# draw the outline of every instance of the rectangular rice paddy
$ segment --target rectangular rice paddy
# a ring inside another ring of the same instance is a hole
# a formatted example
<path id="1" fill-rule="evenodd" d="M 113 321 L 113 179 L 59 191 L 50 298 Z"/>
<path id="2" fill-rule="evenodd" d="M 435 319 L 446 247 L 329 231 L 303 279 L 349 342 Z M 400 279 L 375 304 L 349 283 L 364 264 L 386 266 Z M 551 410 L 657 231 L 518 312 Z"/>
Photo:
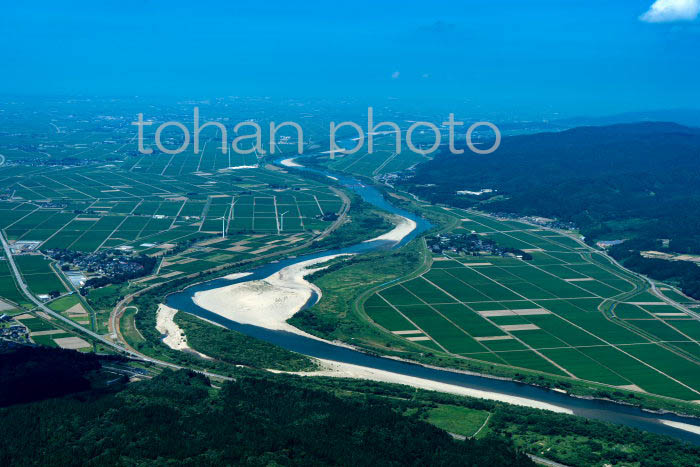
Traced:
<path id="1" fill-rule="evenodd" d="M 424 301 L 431 304 L 440 303 L 454 303 L 455 300 L 421 277 L 421 278 L 414 279 L 403 283 L 403 287 Z"/>
<path id="2" fill-rule="evenodd" d="M 689 339 L 678 332 L 669 325 L 660 320 L 654 319 L 648 319 L 644 320 L 628 320 L 628 323 L 650 334 L 655 338 L 662 341 L 688 341 Z"/>
<path id="3" fill-rule="evenodd" d="M 14 279 L 14 277 L 10 269 L 9 264 L 3 256 L 0 256 L 0 296 L 16 304 L 28 303 L 28 301 L 19 289 Z"/>
<path id="4" fill-rule="evenodd" d="M 495 336 L 506 335 L 499 328 L 465 306 L 461 304 L 438 304 L 433 306 L 437 311 L 443 314 L 448 318 L 467 332 L 472 336 L 477 337 Z"/>
<path id="5" fill-rule="evenodd" d="M 510 365 L 548 373 L 561 376 L 565 376 L 566 374 L 558 368 L 532 351 L 513 351 L 511 352 L 500 352 L 498 355 L 506 361 Z"/>
<path id="6" fill-rule="evenodd" d="M 543 354 L 568 370 L 578 377 L 583 379 L 601 382 L 601 383 L 619 386 L 631 384 L 631 382 L 606 367 L 595 361 L 576 349 L 570 348 L 564 348 L 560 349 L 550 349 L 540 350 Z"/>
<path id="7" fill-rule="evenodd" d="M 434 339 L 445 347 L 449 351 L 453 353 L 467 353 L 483 351 L 485 349 L 479 343 L 426 305 L 408 305 L 399 307 L 400 311 L 404 314 Z"/>
<path id="8" fill-rule="evenodd" d="M 525 330 L 521 331 L 512 331 L 510 332 L 523 342 L 529 347 L 533 349 L 556 348 L 567 346 L 566 342 L 543 330 Z"/>
<path id="9" fill-rule="evenodd" d="M 615 307 L 614 312 L 617 317 L 621 319 L 648 319 L 653 317 L 641 307 L 625 303 L 618 303 Z"/>
<path id="10" fill-rule="evenodd" d="M 387 305 L 388 306 L 369 306 L 365 308 L 366 312 L 373 321 L 388 330 L 393 331 L 399 331 L 415 329 L 415 326 L 408 321 L 399 313 L 394 309 Z"/>
<path id="11" fill-rule="evenodd" d="M 700 390 L 700 365 L 676 354 L 656 344 L 646 344 L 642 345 L 625 346 L 624 350 L 648 364 L 660 369 L 671 377 L 697 390 Z M 696 398 L 700 397 L 700 393 L 697 393 Z"/>
<path id="12" fill-rule="evenodd" d="M 15 257 L 15 261 L 30 289 L 35 294 L 48 294 L 52 292 L 57 292 L 62 293 L 66 291 L 65 287 L 50 267 L 50 262 L 42 256 L 34 255 L 24 255 Z"/>
<path id="13" fill-rule="evenodd" d="M 695 319 L 689 320 L 670 320 L 670 319 L 666 321 L 680 331 L 687 335 L 691 338 L 695 340 L 700 340 L 700 321 Z"/>
<path id="14" fill-rule="evenodd" d="M 488 348 L 493 351 L 498 352 L 508 351 L 523 350 L 528 350 L 527 347 L 517 340 L 513 339 L 506 339 L 504 340 L 498 340 L 480 341 L 480 343 Z"/>
<path id="15" fill-rule="evenodd" d="M 627 355 L 611 347 L 580 348 L 579 350 L 591 358 L 632 382 L 643 389 L 650 392 L 654 393 L 687 400 L 694 400 L 698 398 L 697 394 L 672 380 L 665 377 L 657 371 Z M 622 348 L 626 351 L 626 347 Z"/>

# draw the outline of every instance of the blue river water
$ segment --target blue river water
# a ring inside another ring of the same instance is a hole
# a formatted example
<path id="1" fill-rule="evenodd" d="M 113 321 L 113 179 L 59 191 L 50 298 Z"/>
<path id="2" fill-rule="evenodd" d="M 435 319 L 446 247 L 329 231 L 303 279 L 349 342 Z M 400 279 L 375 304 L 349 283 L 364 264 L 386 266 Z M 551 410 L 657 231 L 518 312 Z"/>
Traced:
<path id="1" fill-rule="evenodd" d="M 700 445 L 700 435 L 663 424 L 660 420 L 665 420 L 693 425 L 700 430 L 700 420 L 671 414 L 660 415 L 644 411 L 638 408 L 601 400 L 577 398 L 558 392 L 509 380 L 504 380 L 427 367 L 420 365 L 372 355 L 346 347 L 283 331 L 270 330 L 260 327 L 238 323 L 201 308 L 194 303 L 193 297 L 196 292 L 218 288 L 241 282 L 263 279 L 290 265 L 307 260 L 338 254 L 359 254 L 385 248 L 397 248 L 433 227 L 428 221 L 414 214 L 398 208 L 389 203 L 378 190 L 351 177 L 333 174 L 332 178 L 361 196 L 363 200 L 385 211 L 403 216 L 416 222 L 417 228 L 399 243 L 383 241 L 361 242 L 349 247 L 282 259 L 250 270 L 251 275 L 232 280 L 221 278 L 195 285 L 169 296 L 167 300 L 168 306 L 212 321 L 228 328 L 308 356 L 346 363 L 488 392 L 531 399 L 565 408 L 582 417 L 621 424 L 672 437 Z M 318 173 L 323 173 L 315 170 L 303 168 Z"/>

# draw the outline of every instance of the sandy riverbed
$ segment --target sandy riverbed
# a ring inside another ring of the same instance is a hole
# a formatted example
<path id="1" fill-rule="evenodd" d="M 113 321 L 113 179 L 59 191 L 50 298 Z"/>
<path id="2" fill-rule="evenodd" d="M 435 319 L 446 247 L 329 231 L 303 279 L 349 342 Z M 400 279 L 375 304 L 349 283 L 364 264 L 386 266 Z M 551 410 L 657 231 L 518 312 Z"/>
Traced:
<path id="1" fill-rule="evenodd" d="M 303 167 L 302 165 L 295 162 L 295 158 L 290 158 L 280 161 L 281 166 L 282 165 L 288 167 Z"/>
<path id="2" fill-rule="evenodd" d="M 396 215 L 398 216 L 394 216 L 397 221 L 395 228 L 388 232 L 372 239 L 364 241 L 366 242 L 377 241 L 390 241 L 398 243 L 405 237 L 415 230 L 417 226 L 416 222 L 405 217 Z"/>
<path id="3" fill-rule="evenodd" d="M 314 285 L 305 280 L 304 277 L 325 267 L 312 268 L 314 265 L 326 262 L 340 255 L 332 255 L 290 265 L 264 279 L 239 283 L 224 287 L 195 293 L 193 300 L 198 306 L 231 320 L 244 324 L 248 324 L 275 330 L 281 330 L 312 337 L 308 334 L 287 323 L 287 321 L 307 303 L 314 292 L 320 297 L 322 292 Z"/>
<path id="4" fill-rule="evenodd" d="M 253 273 L 251 272 L 243 272 L 241 273 L 233 273 L 223 277 L 225 279 L 230 280 L 234 280 L 251 275 Z"/>
<path id="5" fill-rule="evenodd" d="M 667 420 L 658 420 L 663 424 L 674 428 L 679 429 L 692 433 L 700 435 L 700 427 L 693 425 L 680 422 L 671 421 Z"/>
<path id="6" fill-rule="evenodd" d="M 465 396 L 487 399 L 533 408 L 547 410 L 560 413 L 573 414 L 572 410 L 552 404 L 524 398 L 459 386 L 401 374 L 323 359 L 319 359 L 321 370 L 310 372 L 297 372 L 293 374 L 308 376 L 323 376 L 364 379 L 381 382 L 401 384 L 417 388 Z"/>
<path id="7" fill-rule="evenodd" d="M 164 335 L 163 343 L 172 349 L 176 350 L 192 352 L 203 358 L 211 358 L 189 347 L 185 334 L 179 326 L 175 323 L 173 319 L 178 310 L 172 308 L 162 304 L 160 304 L 157 311 L 156 322 L 156 328 L 160 333 Z"/>

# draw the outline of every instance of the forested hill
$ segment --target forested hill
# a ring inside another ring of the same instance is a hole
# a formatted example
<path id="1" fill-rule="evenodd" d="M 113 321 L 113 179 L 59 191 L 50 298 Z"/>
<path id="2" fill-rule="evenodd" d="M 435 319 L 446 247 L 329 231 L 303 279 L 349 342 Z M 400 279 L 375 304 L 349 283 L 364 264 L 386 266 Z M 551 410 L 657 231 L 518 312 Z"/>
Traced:
<path id="1" fill-rule="evenodd" d="M 463 207 L 474 206 L 487 211 L 543 216 L 574 222 L 589 241 L 600 240 L 634 239 L 645 241 L 640 246 L 645 249 L 661 248 L 659 239 L 670 239 L 667 249 L 671 252 L 700 254 L 700 129 L 686 127 L 673 123 L 645 122 L 596 127 L 581 127 L 556 133 L 544 133 L 504 138 L 499 149 L 491 155 L 475 155 L 467 150 L 463 155 L 442 154 L 417 168 L 415 175 L 407 184 L 409 189 L 425 199 Z M 479 196 L 457 194 L 461 190 L 478 191 L 482 189 L 492 189 L 497 191 Z"/>
<path id="2" fill-rule="evenodd" d="M 351 465 L 355 466 L 452 465 L 535 466 L 526 455 L 516 450 L 512 442 L 498 436 L 456 441 L 443 430 L 406 414 L 408 399 L 389 398 L 385 399 L 363 395 L 338 397 L 330 392 L 293 384 L 296 379 L 270 375 L 270 379 L 242 377 L 215 390 L 204 376 L 184 370 L 174 372 L 167 370 L 152 379 L 130 384 L 114 380 L 100 388 L 67 383 L 72 376 L 85 383 L 89 373 L 99 368 L 95 357 L 74 352 L 38 348 L 0 354 L 0 466 L 151 465 L 220 466 L 241 465 Z M 61 391 L 35 391 L 31 397 L 17 396 L 10 383 L 26 388 L 60 385 Z"/>
<path id="3" fill-rule="evenodd" d="M 671 206 L 679 201 L 687 202 L 690 197 L 700 195 L 700 130 L 669 123 L 641 123 L 596 127 L 582 127 L 556 133 L 544 133 L 504 138 L 499 149 L 491 155 L 481 156 L 466 152 L 462 155 L 443 154 L 417 168 L 412 185 L 435 184 L 429 187 L 414 187 L 415 191 L 432 200 L 464 205 L 480 199 L 456 194 L 461 190 L 497 189 L 504 198 L 494 203 L 491 209 L 574 219 L 582 215 L 603 219 L 632 214 L 651 218 L 658 217 L 654 209 Z"/>

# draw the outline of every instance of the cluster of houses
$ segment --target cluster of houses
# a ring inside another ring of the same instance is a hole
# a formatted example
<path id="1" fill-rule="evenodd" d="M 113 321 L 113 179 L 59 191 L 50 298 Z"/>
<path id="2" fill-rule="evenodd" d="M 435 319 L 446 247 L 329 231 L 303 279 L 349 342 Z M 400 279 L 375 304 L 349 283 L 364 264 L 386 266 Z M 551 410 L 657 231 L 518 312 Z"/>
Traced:
<path id="1" fill-rule="evenodd" d="M 429 247 L 433 253 L 441 254 L 446 252 L 457 254 L 480 255 L 492 255 L 497 254 L 498 248 L 494 242 L 474 234 L 460 233 L 456 234 L 450 233 L 445 234 L 440 234 L 426 238 Z"/>
<path id="2" fill-rule="evenodd" d="M 85 295 L 89 288 L 98 288 L 110 284 L 123 282 L 150 274 L 158 259 L 117 249 L 105 250 L 90 254 L 71 250 L 52 249 L 43 252 L 56 261 L 64 273 L 74 285 L 79 288 L 80 293 Z"/>
<path id="3" fill-rule="evenodd" d="M 432 252 L 436 254 L 441 254 L 450 253 L 460 255 L 483 256 L 495 256 L 512 257 L 527 260 L 531 260 L 532 256 L 528 253 L 512 248 L 506 248 L 500 247 L 497 243 L 490 239 L 481 237 L 475 234 L 459 233 L 449 233 L 445 234 L 440 234 L 426 238 L 427 245 Z"/>
<path id="4" fill-rule="evenodd" d="M 19 343 L 25 343 L 29 341 L 29 332 L 27 328 L 19 323 L 13 325 L 13 318 L 6 314 L 1 314 L 0 318 L 0 339 L 6 340 Z M 5 323 L 10 323 L 6 327 Z"/>
<path id="5" fill-rule="evenodd" d="M 62 269 L 74 268 L 92 274 L 111 277 L 121 275 L 135 275 L 144 270 L 143 263 L 134 259 L 130 254 L 118 251 L 105 250 L 90 254 L 68 250 L 48 250 L 44 252 L 57 262 Z"/>

